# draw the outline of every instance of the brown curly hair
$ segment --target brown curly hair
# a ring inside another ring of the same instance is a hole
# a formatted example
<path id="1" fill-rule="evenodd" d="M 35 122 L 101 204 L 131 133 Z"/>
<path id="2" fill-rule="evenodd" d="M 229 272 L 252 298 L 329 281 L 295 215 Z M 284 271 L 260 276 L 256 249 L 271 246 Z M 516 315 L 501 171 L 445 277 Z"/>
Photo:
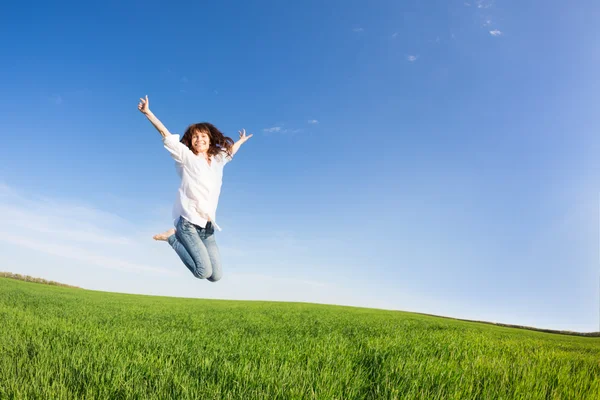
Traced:
<path id="1" fill-rule="evenodd" d="M 210 142 L 208 152 L 207 152 L 209 156 L 215 156 L 224 151 L 231 157 L 231 149 L 234 143 L 233 139 L 224 135 L 223 133 L 212 124 L 207 122 L 203 122 L 190 125 L 186 130 L 180 142 L 187 146 L 195 154 L 197 154 L 193 148 L 191 143 L 192 137 L 195 132 L 201 133 L 206 132 L 210 138 Z"/>

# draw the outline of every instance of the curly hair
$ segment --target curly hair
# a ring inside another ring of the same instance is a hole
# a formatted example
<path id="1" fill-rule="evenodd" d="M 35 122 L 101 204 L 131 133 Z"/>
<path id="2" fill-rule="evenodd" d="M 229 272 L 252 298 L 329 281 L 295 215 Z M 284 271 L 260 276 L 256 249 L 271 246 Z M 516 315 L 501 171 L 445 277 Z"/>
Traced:
<path id="1" fill-rule="evenodd" d="M 195 154 L 197 154 L 193 148 L 191 143 L 192 137 L 195 132 L 201 133 L 206 132 L 210 139 L 209 148 L 207 152 L 209 156 L 215 156 L 224 151 L 231 157 L 231 149 L 234 143 L 233 139 L 224 135 L 223 133 L 212 124 L 207 122 L 203 122 L 190 125 L 186 130 L 181 140 L 180 141 L 190 149 Z"/>

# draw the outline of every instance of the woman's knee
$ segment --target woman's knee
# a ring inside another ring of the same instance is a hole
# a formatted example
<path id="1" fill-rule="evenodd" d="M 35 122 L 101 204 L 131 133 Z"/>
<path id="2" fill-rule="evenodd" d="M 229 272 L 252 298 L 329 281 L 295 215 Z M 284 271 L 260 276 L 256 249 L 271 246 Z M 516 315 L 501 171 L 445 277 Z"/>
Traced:
<path id="1" fill-rule="evenodd" d="M 208 279 L 208 281 L 213 282 L 213 283 L 219 281 L 222 277 L 222 273 L 218 273 L 214 272 Z"/>
<path id="2" fill-rule="evenodd" d="M 199 268 L 198 269 L 198 265 L 195 271 L 194 276 L 199 279 L 206 279 L 210 278 L 213 274 L 212 268 L 209 266 L 203 266 Z"/>

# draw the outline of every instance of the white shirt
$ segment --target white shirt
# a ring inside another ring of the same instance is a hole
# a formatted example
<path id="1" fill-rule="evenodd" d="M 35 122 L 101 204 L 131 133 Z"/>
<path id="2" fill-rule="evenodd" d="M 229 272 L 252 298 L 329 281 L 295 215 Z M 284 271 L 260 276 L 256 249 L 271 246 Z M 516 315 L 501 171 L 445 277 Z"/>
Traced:
<path id="1" fill-rule="evenodd" d="M 163 138 L 164 146 L 176 162 L 177 171 L 181 179 L 177 197 L 173 209 L 174 224 L 176 225 L 179 218 L 182 217 L 194 224 L 205 228 L 209 219 L 216 229 L 222 231 L 216 222 L 216 212 L 222 184 L 223 166 L 233 159 L 224 152 L 211 158 L 210 166 L 203 155 L 196 155 L 185 145 L 179 141 L 179 135 L 173 134 Z"/>

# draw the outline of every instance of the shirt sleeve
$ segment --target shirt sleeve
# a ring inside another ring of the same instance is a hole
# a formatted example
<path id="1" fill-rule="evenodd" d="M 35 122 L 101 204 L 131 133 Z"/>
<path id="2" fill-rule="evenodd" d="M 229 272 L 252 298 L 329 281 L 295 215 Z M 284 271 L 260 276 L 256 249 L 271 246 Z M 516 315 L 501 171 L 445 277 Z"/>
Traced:
<path id="1" fill-rule="evenodd" d="M 221 164 L 224 165 L 231 161 L 234 158 L 231 156 L 229 156 L 227 152 L 223 150 L 222 150 L 217 158 Z"/>
<path id="2" fill-rule="evenodd" d="M 179 141 L 179 135 L 175 134 L 171 134 L 163 139 L 164 146 L 171 155 L 174 160 L 178 163 L 183 164 L 188 157 L 191 152 L 188 147 Z"/>

